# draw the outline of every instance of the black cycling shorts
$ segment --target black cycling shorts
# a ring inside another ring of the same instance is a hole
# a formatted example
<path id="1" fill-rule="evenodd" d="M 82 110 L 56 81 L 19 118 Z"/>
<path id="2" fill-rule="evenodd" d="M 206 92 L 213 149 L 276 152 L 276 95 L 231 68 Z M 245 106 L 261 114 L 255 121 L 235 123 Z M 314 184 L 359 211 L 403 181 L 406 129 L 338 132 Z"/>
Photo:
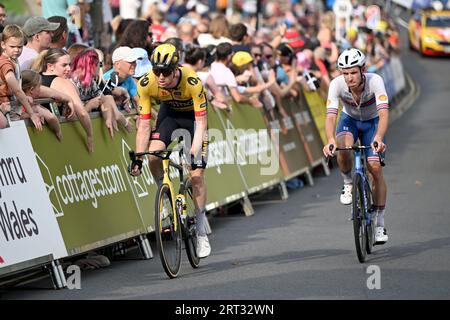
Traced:
<path id="1" fill-rule="evenodd" d="M 157 116 L 156 128 L 151 135 L 151 140 L 161 140 L 167 148 L 171 143 L 171 142 L 178 139 L 178 137 L 182 136 L 186 147 L 190 149 L 193 140 L 195 128 L 195 119 L 194 112 L 188 112 L 174 111 L 162 103 Z M 201 153 L 197 156 L 191 155 L 191 166 L 192 170 L 199 168 L 205 169 L 207 165 L 208 139 L 203 140 Z"/>

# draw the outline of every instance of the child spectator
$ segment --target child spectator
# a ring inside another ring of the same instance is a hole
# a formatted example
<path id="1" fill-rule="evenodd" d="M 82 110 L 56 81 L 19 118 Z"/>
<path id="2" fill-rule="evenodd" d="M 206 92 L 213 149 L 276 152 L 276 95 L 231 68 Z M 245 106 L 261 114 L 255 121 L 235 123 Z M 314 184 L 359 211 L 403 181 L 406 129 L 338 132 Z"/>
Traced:
<path id="1" fill-rule="evenodd" d="M 33 99 L 39 98 L 40 96 L 41 76 L 37 72 L 30 70 L 25 70 L 21 72 L 22 80 L 22 89 L 27 96 Z M 56 115 L 55 115 L 47 109 L 40 105 L 33 105 L 32 107 L 33 111 L 40 115 L 53 131 L 54 131 L 57 138 L 60 142 L 62 140 L 62 136 L 61 127 L 58 119 Z M 25 119 L 29 118 L 29 115 L 22 112 L 21 119 Z"/>
<path id="2" fill-rule="evenodd" d="M 23 47 L 24 35 L 21 29 L 16 25 L 9 25 L 4 28 L 1 44 L 2 52 L 0 59 L 0 102 L 8 102 L 12 100 L 17 100 L 24 106 L 25 110 L 29 115 L 34 125 L 38 130 L 42 130 L 42 125 L 40 117 L 33 110 L 29 100 L 21 88 L 20 77 L 21 77 L 20 70 L 17 59 L 21 55 Z M 16 109 L 14 113 L 21 114 L 21 109 Z"/>

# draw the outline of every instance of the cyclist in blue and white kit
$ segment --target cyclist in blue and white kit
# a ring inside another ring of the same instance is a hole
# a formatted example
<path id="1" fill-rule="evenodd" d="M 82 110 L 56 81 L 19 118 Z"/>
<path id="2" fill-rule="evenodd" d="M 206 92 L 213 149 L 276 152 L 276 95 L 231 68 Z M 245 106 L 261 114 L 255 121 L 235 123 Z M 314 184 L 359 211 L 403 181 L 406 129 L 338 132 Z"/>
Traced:
<path id="1" fill-rule="evenodd" d="M 325 129 L 328 143 L 323 150 L 324 156 L 334 156 L 335 148 L 352 146 L 359 138 L 362 145 L 371 145 L 372 147 L 366 154 L 368 162 L 368 168 L 373 178 L 373 187 L 374 205 L 373 210 L 377 211 L 377 224 L 375 238 L 376 244 L 384 244 L 388 239 L 384 223 L 384 218 L 387 188 L 378 155 L 378 151 L 383 156 L 385 149 L 384 138 L 388 127 L 389 111 L 389 103 L 382 77 L 373 73 L 364 73 L 366 57 L 359 49 L 351 48 L 346 50 L 339 56 L 337 65 L 342 74 L 330 82 L 327 104 L 327 113 Z M 336 158 L 343 178 L 344 184 L 340 198 L 341 204 L 352 204 L 352 152 L 340 152 Z M 342 100 L 343 108 L 338 125 L 335 131 L 336 120 L 338 112 L 339 100 Z M 374 148 L 374 142 L 378 142 L 378 148 Z M 332 143 L 333 150 L 328 149 Z"/>

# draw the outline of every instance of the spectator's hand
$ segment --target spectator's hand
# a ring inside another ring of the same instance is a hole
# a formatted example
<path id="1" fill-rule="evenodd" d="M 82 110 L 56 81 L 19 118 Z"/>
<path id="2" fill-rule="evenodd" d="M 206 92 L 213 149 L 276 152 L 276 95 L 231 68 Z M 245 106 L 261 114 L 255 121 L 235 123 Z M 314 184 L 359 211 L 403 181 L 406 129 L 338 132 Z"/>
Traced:
<path id="1" fill-rule="evenodd" d="M 88 42 L 89 40 L 89 32 L 88 28 L 83 28 L 83 34 L 82 39 L 84 42 Z"/>
<path id="2" fill-rule="evenodd" d="M 251 76 L 251 73 L 247 72 L 244 72 L 244 73 L 237 76 L 236 77 L 236 81 L 239 83 L 247 83 L 249 80 Z"/>
<path id="3" fill-rule="evenodd" d="M 130 102 L 130 96 L 126 90 L 123 95 L 124 96 L 124 100 L 123 101 L 124 105 L 129 106 Z"/>
<path id="4" fill-rule="evenodd" d="M 42 123 L 41 118 L 38 113 L 33 112 L 30 116 L 31 120 L 36 128 L 37 130 L 42 131 Z"/>
<path id="5" fill-rule="evenodd" d="M 72 100 L 68 101 L 64 108 L 64 115 L 66 119 L 70 120 L 74 118 L 75 114 L 75 108 Z"/>
<path id="6" fill-rule="evenodd" d="M 89 112 L 93 109 L 95 109 L 101 106 L 102 102 L 102 100 L 100 96 L 98 97 L 96 97 L 89 100 L 86 105 L 88 112 Z"/>
<path id="7" fill-rule="evenodd" d="M 249 101 L 250 105 L 251 105 L 256 108 L 262 108 L 263 106 L 262 104 L 259 100 L 257 96 L 253 96 L 249 98 Z"/>
<path id="8" fill-rule="evenodd" d="M 284 35 L 287 29 L 287 25 L 284 23 L 282 24 L 278 27 L 278 31 L 282 38 L 283 36 L 284 38 Z"/>
<path id="9" fill-rule="evenodd" d="M 227 104 L 221 102 L 216 99 L 215 99 L 211 101 L 211 103 L 215 109 L 219 109 L 226 110 L 228 111 L 229 107 Z"/>
<path id="10" fill-rule="evenodd" d="M 11 106 L 9 102 L 4 102 L 0 104 L 0 111 L 5 114 L 11 111 Z"/>
<path id="11" fill-rule="evenodd" d="M 272 85 L 273 84 L 276 82 L 276 74 L 274 70 L 272 68 L 269 72 L 268 83 Z"/>

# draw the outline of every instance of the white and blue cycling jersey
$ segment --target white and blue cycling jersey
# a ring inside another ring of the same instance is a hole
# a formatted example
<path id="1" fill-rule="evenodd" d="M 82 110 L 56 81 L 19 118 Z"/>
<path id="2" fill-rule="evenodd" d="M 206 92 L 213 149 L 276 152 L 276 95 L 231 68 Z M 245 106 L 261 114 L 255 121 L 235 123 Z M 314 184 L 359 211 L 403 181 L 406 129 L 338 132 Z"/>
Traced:
<path id="1" fill-rule="evenodd" d="M 355 143 L 359 138 L 362 145 L 370 145 L 377 131 L 379 118 L 378 114 L 378 110 L 389 109 L 389 102 L 382 77 L 373 73 L 364 73 L 364 87 L 359 104 L 356 103 L 351 92 L 346 83 L 343 74 L 330 82 L 327 104 L 327 114 L 338 114 L 339 100 L 342 101 L 343 108 L 336 131 L 336 137 L 347 135 L 351 135 Z M 379 161 L 378 155 L 370 149 L 366 153 L 367 161 Z"/>

